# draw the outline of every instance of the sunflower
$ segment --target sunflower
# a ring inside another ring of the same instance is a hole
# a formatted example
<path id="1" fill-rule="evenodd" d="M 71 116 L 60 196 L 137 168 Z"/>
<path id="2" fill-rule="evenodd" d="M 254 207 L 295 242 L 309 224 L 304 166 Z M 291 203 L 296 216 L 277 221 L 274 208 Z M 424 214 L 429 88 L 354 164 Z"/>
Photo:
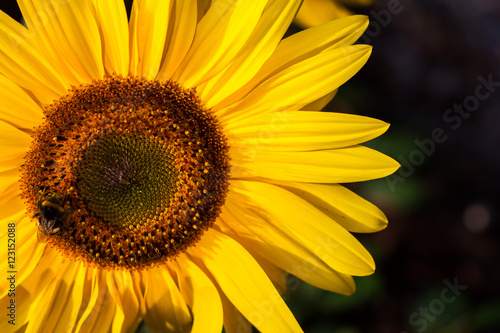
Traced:
<path id="1" fill-rule="evenodd" d="M 0 322 L 1 331 L 102 332 L 134 331 L 143 320 L 153 332 L 221 332 L 250 332 L 253 325 L 262 332 L 302 331 L 282 298 L 289 273 L 315 286 L 342 294 L 354 292 L 353 276 L 364 276 L 374 272 L 374 260 L 350 232 L 375 232 L 388 224 L 383 212 L 337 183 L 362 181 L 390 175 L 397 167 L 396 161 L 359 144 L 382 134 L 389 126 L 382 121 L 360 116 L 314 111 L 365 64 L 371 47 L 353 44 L 367 26 L 367 18 L 353 15 L 281 39 L 300 6 L 300 1 L 162 1 L 146 0 L 133 2 L 129 20 L 122 0 L 95 1 L 19 0 L 26 27 L 0 12 L 0 178 L 2 263 L 7 263 L 7 279 L 1 278 L 0 308 L 8 310 L 8 318 Z"/>
<path id="2" fill-rule="evenodd" d="M 303 27 L 310 27 L 320 25 L 332 20 L 352 15 L 352 12 L 345 6 L 351 7 L 368 6 L 372 4 L 374 0 L 304 0 L 302 5 L 294 20 L 295 23 Z"/>

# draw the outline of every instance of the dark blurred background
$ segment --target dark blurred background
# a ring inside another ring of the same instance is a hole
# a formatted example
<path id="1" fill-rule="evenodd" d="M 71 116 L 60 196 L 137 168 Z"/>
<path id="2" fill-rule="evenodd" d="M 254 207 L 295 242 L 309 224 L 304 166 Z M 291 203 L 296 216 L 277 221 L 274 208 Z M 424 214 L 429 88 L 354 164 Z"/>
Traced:
<path id="1" fill-rule="evenodd" d="M 417 333 L 430 332 L 500 332 L 500 251 L 498 218 L 500 154 L 500 0 L 395 0 L 387 1 L 377 0 L 372 7 L 355 8 L 355 12 L 369 15 L 371 23 L 361 42 L 374 45 L 373 54 L 365 67 L 343 87 L 328 108 L 332 111 L 354 113 L 375 117 L 393 124 L 388 132 L 368 145 L 393 157 L 403 165 L 392 177 L 348 186 L 377 205 L 387 214 L 390 223 L 387 229 L 376 234 L 356 235 L 374 256 L 378 268 L 373 276 L 357 278 L 357 292 L 352 296 L 341 296 L 314 288 L 302 282 L 293 281 L 294 288 L 286 295 L 287 302 L 306 332 L 330 332 L 343 333 L 376 332 Z M 2 1 L 0 8 L 16 18 L 21 16 L 14 1 Z"/>
<path id="2" fill-rule="evenodd" d="M 370 25 L 360 42 L 374 45 L 373 53 L 365 67 L 341 89 L 327 109 L 335 111 L 363 114 L 384 120 L 392 124 L 387 133 L 367 144 L 398 160 L 402 166 L 392 177 L 348 186 L 382 209 L 390 219 L 387 229 L 376 234 L 356 235 L 374 256 L 378 268 L 373 276 L 357 278 L 357 292 L 349 297 L 324 292 L 303 284 L 297 291 L 289 295 L 289 303 L 306 332 L 356 333 L 361 332 L 459 332 L 500 332 L 500 255 L 499 234 L 500 108 L 500 1 L 488 0 L 469 1 L 461 0 L 377 0 L 372 7 L 352 9 L 370 17 Z"/>

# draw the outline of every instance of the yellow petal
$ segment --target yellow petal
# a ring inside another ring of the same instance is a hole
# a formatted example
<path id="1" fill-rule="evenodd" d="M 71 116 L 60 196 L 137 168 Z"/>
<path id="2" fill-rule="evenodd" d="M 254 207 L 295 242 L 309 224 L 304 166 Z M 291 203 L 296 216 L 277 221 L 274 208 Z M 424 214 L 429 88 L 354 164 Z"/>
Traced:
<path id="1" fill-rule="evenodd" d="M 182 64 L 174 75 L 173 79 L 186 87 L 195 87 L 212 77 L 227 66 L 241 50 L 258 23 L 267 1 L 261 0 L 244 0 L 234 1 L 221 0 L 212 2 L 210 8 L 198 25 L 195 37 L 192 45 Z"/>
<path id="2" fill-rule="evenodd" d="M 19 286 L 16 281 L 15 286 L 15 297 L 3 296 L 0 299 L 0 307 L 6 310 L 4 320 L 0 320 L 0 330 L 3 332 L 15 332 L 12 327 L 24 327 L 28 321 L 28 309 L 30 305 L 30 300 L 31 294 L 23 287 Z M 15 309 L 9 309 L 13 307 L 11 300 L 15 301 Z M 8 322 L 14 319 L 15 326 Z M 11 274 L 7 275 L 6 279 L 11 279 L 10 275 Z M 18 311 L 21 307 L 24 311 Z M 12 318 L 10 315 L 12 311 Z M 10 286 L 8 288 L 10 291 Z"/>
<path id="3" fill-rule="evenodd" d="M 58 293 L 52 307 L 47 315 L 46 322 L 48 326 L 43 328 L 45 330 L 55 332 L 72 332 L 76 327 L 77 321 L 80 314 L 80 308 L 85 298 L 90 296 L 84 292 L 88 289 L 89 282 L 86 278 L 87 268 L 80 261 L 75 264 L 75 271 L 70 275 L 65 276 L 66 285 L 59 288 Z M 56 317 L 55 310 L 60 314 Z M 66 302 L 61 301 L 65 298 L 66 294 Z"/>
<path id="4" fill-rule="evenodd" d="M 364 16 L 352 16 L 346 18 L 333 21 L 321 26 L 301 31 L 281 41 L 273 54 L 268 59 L 256 75 L 243 87 L 220 103 L 214 106 L 214 110 L 222 110 L 237 103 L 247 95 L 260 84 L 275 75 L 296 64 L 309 58 L 311 58 L 328 49 L 333 49 L 344 46 L 350 45 L 358 39 L 366 28 L 368 24 L 368 19 Z M 335 89 L 330 89 L 328 93 L 333 90 Z"/>
<path id="5" fill-rule="evenodd" d="M 0 121 L 0 148 L 2 152 L 0 159 L 0 161 L 9 161 L 15 159 L 22 159 L 28 150 L 30 146 L 31 142 L 31 137 L 24 132 L 3 121 Z"/>
<path id="6" fill-rule="evenodd" d="M 0 11 L 0 72 L 9 79 L 18 85 L 28 90 L 40 101 L 47 104 L 58 98 L 62 94 L 66 93 L 67 88 L 62 82 L 64 81 L 43 56 L 43 52 L 36 47 L 32 42 L 34 36 L 23 26 L 4 13 Z"/>
<path id="7" fill-rule="evenodd" d="M 225 128 L 228 132 L 244 145 L 256 147 L 260 150 L 283 151 L 304 151 L 339 148 L 359 144 L 372 139 L 384 133 L 390 125 L 377 119 L 362 116 L 338 113 L 324 112 L 289 111 L 285 111 L 268 114 L 245 121 L 228 123 Z"/>
<path id="8" fill-rule="evenodd" d="M 14 169 L 9 169 L 5 171 L 0 171 L 0 196 L 4 194 L 5 192 L 10 191 L 14 191 L 15 189 L 19 187 L 19 178 L 21 174 L 19 170 L 19 168 L 12 168 Z M 10 198 L 6 198 L 7 200 Z"/>
<path id="9" fill-rule="evenodd" d="M 255 88 L 251 93 L 235 106 L 228 118 L 232 121 L 248 117 L 261 112 L 274 112 L 282 110 L 297 110 L 335 90 L 353 76 L 366 62 L 371 52 L 371 46 L 355 45 L 325 51 L 319 54 L 287 68 L 268 79 Z"/>
<path id="10" fill-rule="evenodd" d="M 338 0 L 304 0 L 302 5 L 294 21 L 297 24 L 303 27 L 308 27 L 315 26 L 326 23 L 332 20 L 347 16 L 352 13 L 344 7 L 338 3 Z"/>
<path id="11" fill-rule="evenodd" d="M 136 288 L 134 288 L 134 282 L 131 275 L 138 272 L 121 271 L 109 270 L 106 279 L 108 289 L 112 299 L 116 306 L 112 324 L 112 331 L 120 332 L 125 331 L 130 331 L 135 332 L 142 318 L 140 306 L 142 295 L 136 294 Z"/>
<path id="12" fill-rule="evenodd" d="M 45 250 L 46 245 L 38 243 L 37 234 L 37 229 L 35 222 L 29 217 L 25 217 L 16 227 L 20 236 L 17 241 L 19 245 L 18 250 L 16 264 L 18 270 L 17 283 L 22 284 L 24 280 L 36 270 L 38 263 L 41 260 Z M 19 233 L 20 227 L 22 231 Z M 24 212 L 21 213 L 25 216 Z"/>
<path id="13" fill-rule="evenodd" d="M 335 90 L 313 102 L 306 105 L 301 109 L 303 110 L 316 111 L 322 110 L 326 105 L 332 101 L 336 94 L 337 94 L 338 90 Z"/>
<path id="14" fill-rule="evenodd" d="M 2 208 L 0 211 L 0 220 L 8 218 L 21 212 L 24 212 L 26 208 L 23 199 L 21 199 L 21 191 L 18 186 L 14 186 L 9 188 L 6 192 L 0 195 L 0 203 Z"/>
<path id="15" fill-rule="evenodd" d="M 227 333 L 252 333 L 252 326 L 250 323 L 238 310 L 220 290 L 221 300 L 223 305 L 224 317 L 224 331 Z"/>
<path id="16" fill-rule="evenodd" d="M 342 274 L 331 268 L 308 247 L 297 240 L 294 235 L 279 228 L 272 220 L 265 218 L 249 206 L 253 203 L 247 199 L 234 199 L 238 194 L 229 192 L 228 203 L 223 209 L 221 215 L 222 222 L 221 227 L 224 232 L 239 242 L 250 252 L 264 258 L 273 264 L 290 273 L 302 280 L 316 287 L 346 295 L 352 294 L 354 290 L 354 282 L 350 275 Z"/>
<path id="17" fill-rule="evenodd" d="M 202 332 L 221 332 L 223 325 L 223 309 L 219 294 L 213 283 L 201 269 L 191 260 L 184 254 L 179 256 L 177 260 L 178 266 L 180 290 L 183 295 L 186 302 L 191 307 L 193 318 L 193 324 L 191 332 L 195 333 Z"/>
<path id="18" fill-rule="evenodd" d="M 40 325 L 40 320 L 38 323 L 34 322 L 34 318 L 40 319 L 44 313 L 44 309 L 48 309 L 48 304 L 52 299 L 54 292 L 61 281 L 61 277 L 69 266 L 69 262 L 62 263 L 61 256 L 56 250 L 45 247 L 45 252 L 38 263 L 36 268 L 21 284 L 16 287 L 16 303 L 19 309 L 25 309 L 22 311 L 17 311 L 16 318 L 21 322 L 29 321 L 27 332 Z"/>
<path id="19" fill-rule="evenodd" d="M 254 253 L 251 249 L 247 249 L 243 244 L 238 241 L 236 241 L 240 244 L 250 253 L 251 253 L 254 258 L 264 271 L 271 281 L 281 296 L 286 294 L 287 290 L 287 286 L 288 278 L 289 274 L 287 272 L 258 254 Z"/>
<path id="20" fill-rule="evenodd" d="M 205 103 L 208 108 L 211 108 L 247 83 L 260 69 L 264 63 L 275 50 L 275 49 L 285 33 L 300 5 L 299 1 L 279 0 L 269 2 L 259 22 L 250 36 L 245 46 L 232 63 L 226 69 L 210 80 L 202 90 L 198 89 L 200 97 Z"/>
<path id="21" fill-rule="evenodd" d="M 247 319 L 259 330 L 263 332 L 303 332 L 281 297 L 265 273 L 252 256 L 240 245 L 235 241 L 214 229 L 209 229 L 202 237 L 197 246 L 188 250 L 193 256 L 199 258 L 211 273 L 226 296 Z"/>
<path id="22" fill-rule="evenodd" d="M 337 0 L 335 1 L 339 1 L 339 2 L 349 6 L 367 6 L 373 4 L 373 0 Z"/>
<path id="23" fill-rule="evenodd" d="M 31 273 L 41 257 L 45 246 L 40 245 L 37 240 L 35 223 L 25 216 L 24 211 L 1 221 L 0 225 L 4 226 L 4 232 L 0 232 L 0 245 L 7 249 L 14 251 L 15 255 L 6 251 L 0 254 L 0 260 L 6 263 L 7 270 L 12 270 L 17 272 L 16 277 L 16 285 L 21 285 L 23 282 Z M 0 281 L 0 298 L 5 296 L 9 291 L 10 282 L 6 279 Z"/>
<path id="24" fill-rule="evenodd" d="M 145 279 L 146 287 L 145 297 L 147 309 L 145 320 L 148 328 L 156 332 L 190 332 L 192 320 L 190 312 L 178 288 L 169 271 L 164 267 L 150 269 L 148 272 L 143 272 L 143 279 Z"/>
<path id="25" fill-rule="evenodd" d="M 74 61 L 80 62 L 92 79 L 102 80 L 104 74 L 104 70 L 101 41 L 95 9 L 90 1 L 85 1 L 54 2 L 57 13 L 53 18 L 60 24 L 60 39 L 64 41 L 64 47 L 71 49 L 73 52 L 72 56 L 75 57 Z M 56 34 L 58 29 L 55 29 Z"/>
<path id="26" fill-rule="evenodd" d="M 24 161 L 23 157 L 21 156 L 19 156 L 14 158 L 6 160 L 2 160 L 0 157 L 0 172 L 9 171 L 7 170 L 15 169 L 19 169 L 22 164 Z"/>
<path id="27" fill-rule="evenodd" d="M 2 101 L 0 105 L 0 120 L 8 123 L 17 128 L 30 129 L 37 125 L 41 124 L 43 115 L 41 107 L 33 101 L 33 99 L 20 87 L 2 75 L 0 75 L 0 100 Z"/>
<path id="28" fill-rule="evenodd" d="M 341 185 L 335 184 L 318 184 L 304 183 L 282 182 L 277 181 L 272 182 L 284 188 L 308 201 L 345 228 L 351 232 L 364 233 L 376 232 L 385 228 L 388 222 L 386 217 L 382 211 L 374 205 L 359 196 Z"/>
<path id="29" fill-rule="evenodd" d="M 166 81 L 170 79 L 181 63 L 189 50 L 195 35 L 197 22 L 197 13 L 198 9 L 196 0 L 176 0 L 170 21 L 170 27 L 168 31 L 162 64 L 156 79 L 160 81 Z"/>
<path id="30" fill-rule="evenodd" d="M 116 305 L 108 289 L 106 280 L 107 278 L 107 271 L 100 269 L 89 269 L 88 276 L 89 274 L 91 280 L 90 297 L 84 301 L 81 308 L 82 314 L 79 318 L 76 327 L 76 332 L 107 332 L 111 331 L 111 327 Z"/>
<path id="31" fill-rule="evenodd" d="M 56 325 L 66 331 L 70 331 L 74 324 L 61 316 L 64 309 L 69 310 L 78 311 L 80 304 L 75 303 L 76 299 L 71 299 L 73 286 L 79 272 L 79 268 L 82 266 L 80 263 L 70 262 L 66 265 L 63 265 L 56 275 L 53 278 L 46 289 L 42 294 L 43 296 L 33 303 L 31 309 L 32 316 L 29 321 L 26 332 L 39 332 L 43 330 L 50 332 L 56 332 Z"/>
<path id="32" fill-rule="evenodd" d="M 48 1 L 30 0 L 19 0 L 18 3 L 27 27 L 32 35 L 30 42 L 39 50 L 43 50 L 43 56 L 58 75 L 59 73 L 61 82 L 67 90 L 73 85 L 77 86 L 80 82 L 92 80 L 80 64 L 75 68 L 74 63 L 71 63 L 71 58 L 66 57 L 67 53 L 66 50 L 60 50 L 61 44 L 58 44 L 55 37 L 60 29 L 56 20 L 51 20 L 59 11 L 58 6 L 53 4 Z"/>
<path id="33" fill-rule="evenodd" d="M 105 67 L 108 74 L 114 73 L 118 75 L 124 76 L 128 75 L 129 69 L 129 35 L 127 15 L 125 5 L 123 0 L 107 0 L 105 1 L 93 0 L 97 13 L 97 18 L 102 41 L 103 54 Z"/>
<path id="34" fill-rule="evenodd" d="M 235 166 L 231 171 L 233 177 L 255 178 L 260 177 L 278 180 L 315 183 L 340 183 L 364 181 L 384 177 L 393 173 L 400 166 L 397 162 L 383 154 L 363 146 L 350 147 L 331 150 L 296 152 L 278 152 L 263 150 L 257 150 L 246 156 L 237 155 L 237 152 L 230 155 Z"/>
<path id="35" fill-rule="evenodd" d="M 55 47 L 69 65 L 75 72 L 80 74 L 80 79 L 88 82 L 92 79 L 102 79 L 104 71 L 102 48 L 95 8 L 93 4 L 90 0 L 75 1 L 39 0 L 26 0 L 26 8 L 32 8 L 31 17 L 35 26 L 46 25 L 47 33 L 51 41 L 52 47 Z M 47 16 L 41 16 L 40 12 Z"/>
<path id="36" fill-rule="evenodd" d="M 259 77 L 266 78 L 282 69 L 299 62 L 307 58 L 318 54 L 328 49 L 346 46 L 353 44 L 363 33 L 369 24 L 367 16 L 358 15 L 354 15 L 348 17 L 332 21 L 320 26 L 301 31 L 283 40 L 279 45 L 273 54 L 264 65 L 261 72 L 259 72 Z"/>
<path id="37" fill-rule="evenodd" d="M 133 2 L 132 10 L 129 24 L 131 53 L 130 58 L 130 74 L 134 76 L 136 75 L 148 79 L 154 79 L 157 75 L 160 68 L 166 40 L 170 14 L 173 5 L 172 1 L 162 0 L 140 0 Z"/>
<path id="38" fill-rule="evenodd" d="M 236 191 L 249 198 L 250 202 L 260 214 L 277 228 L 295 239 L 334 270 L 345 274 L 362 276 L 373 273 L 375 265 L 371 256 L 357 240 L 346 230 L 306 201 L 286 190 L 268 183 L 241 181 L 234 181 Z"/>

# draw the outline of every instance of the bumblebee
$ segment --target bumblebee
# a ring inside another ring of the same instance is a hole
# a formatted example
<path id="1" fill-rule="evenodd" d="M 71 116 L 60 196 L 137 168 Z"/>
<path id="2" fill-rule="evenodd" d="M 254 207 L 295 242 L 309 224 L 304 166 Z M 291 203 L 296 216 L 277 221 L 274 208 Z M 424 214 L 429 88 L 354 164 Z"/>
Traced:
<path id="1" fill-rule="evenodd" d="M 67 213 L 63 205 L 61 198 L 56 195 L 51 195 L 40 199 L 38 202 L 38 208 L 39 212 L 33 217 L 38 217 L 37 226 L 38 227 L 37 234 L 38 241 L 41 243 L 46 243 L 49 237 L 60 232 L 62 226 L 62 222 L 67 215 Z"/>

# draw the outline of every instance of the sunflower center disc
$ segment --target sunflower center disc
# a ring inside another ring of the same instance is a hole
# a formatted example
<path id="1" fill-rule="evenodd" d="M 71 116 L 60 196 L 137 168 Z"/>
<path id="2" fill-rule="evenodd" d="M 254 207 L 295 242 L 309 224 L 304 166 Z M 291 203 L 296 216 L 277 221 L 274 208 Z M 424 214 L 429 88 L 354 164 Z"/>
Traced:
<path id="1" fill-rule="evenodd" d="M 148 219 L 154 219 L 156 215 L 166 210 L 170 205 L 170 201 L 177 188 L 178 173 L 175 167 L 175 160 L 172 153 L 159 142 L 137 134 L 115 134 L 101 137 L 98 141 L 88 148 L 77 168 L 77 189 L 89 208 L 96 216 L 118 228 L 145 224 Z"/>
<path id="2" fill-rule="evenodd" d="M 113 76 L 72 90 L 69 94 L 45 109 L 45 122 L 35 130 L 33 144 L 26 157 L 22 172 L 21 187 L 29 209 L 38 220 L 54 227 L 43 232 L 50 235 L 49 242 L 68 257 L 84 261 L 94 266 L 112 268 L 141 269 L 156 265 L 176 256 L 197 242 L 202 235 L 215 221 L 225 200 L 228 186 L 229 164 L 227 143 L 217 120 L 211 112 L 203 108 L 192 90 L 186 90 L 171 82 L 159 82 Z M 49 208 L 58 214 L 48 214 Z"/>

